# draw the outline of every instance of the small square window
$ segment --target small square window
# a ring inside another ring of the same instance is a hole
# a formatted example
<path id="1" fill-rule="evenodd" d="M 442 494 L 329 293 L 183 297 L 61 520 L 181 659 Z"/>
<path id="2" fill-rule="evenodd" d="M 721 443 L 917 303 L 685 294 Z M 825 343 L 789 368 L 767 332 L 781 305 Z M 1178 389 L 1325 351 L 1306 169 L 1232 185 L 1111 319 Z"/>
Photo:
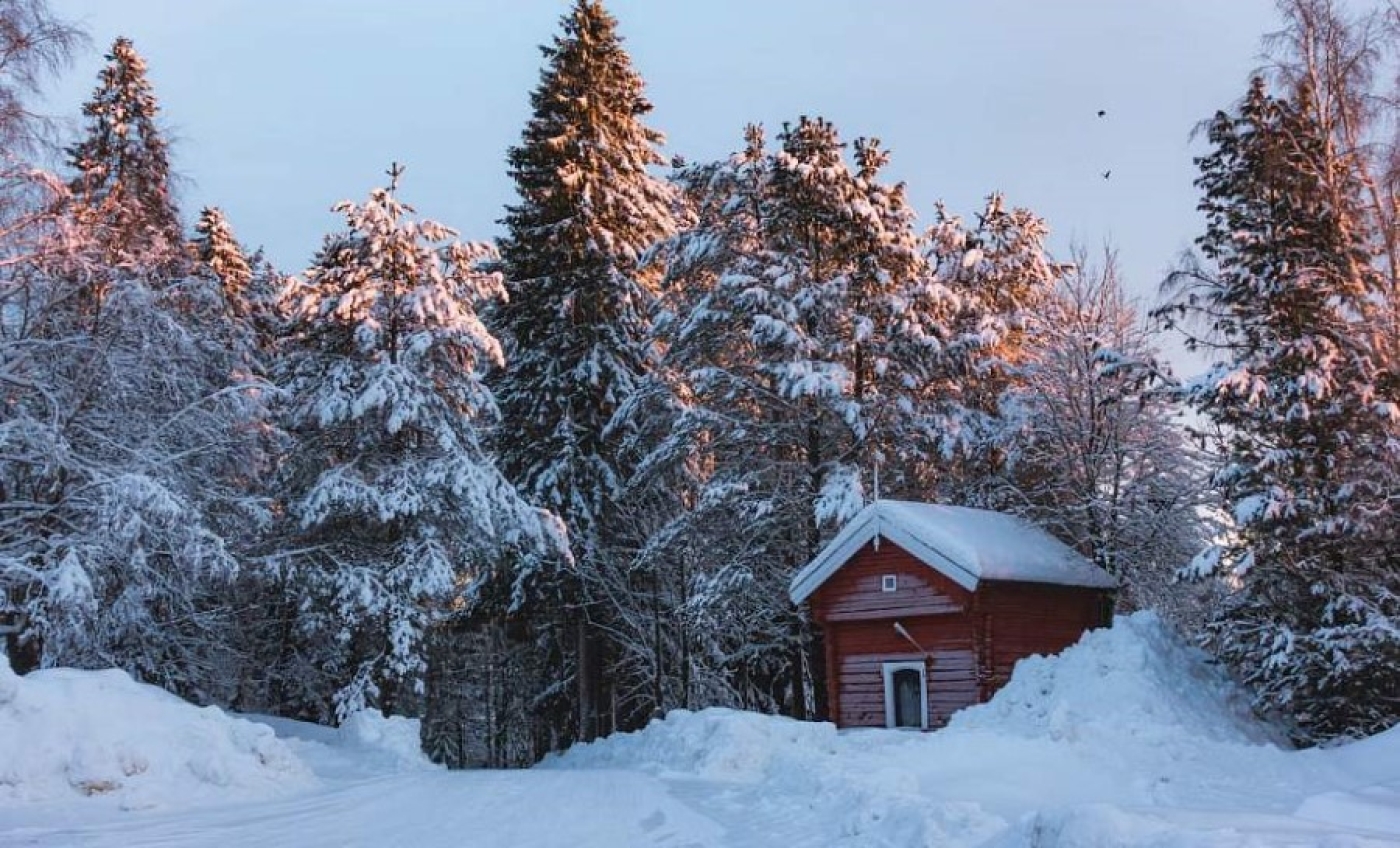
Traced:
<path id="1" fill-rule="evenodd" d="M 883 592 L 895 592 L 897 589 L 897 575 L 882 575 L 881 586 Z"/>

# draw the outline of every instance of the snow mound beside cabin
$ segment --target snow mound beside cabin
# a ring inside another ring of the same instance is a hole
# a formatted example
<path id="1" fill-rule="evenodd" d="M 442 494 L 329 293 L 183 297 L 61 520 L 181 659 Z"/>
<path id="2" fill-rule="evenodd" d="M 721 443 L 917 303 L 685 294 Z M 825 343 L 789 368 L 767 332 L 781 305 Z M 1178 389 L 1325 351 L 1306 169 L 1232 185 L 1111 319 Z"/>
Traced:
<path id="1" fill-rule="evenodd" d="M 1129 811 L 1176 807 L 1212 812 L 1248 809 L 1286 816 L 1317 791 L 1315 768 L 1272 742 L 1273 734 L 1249 715 L 1242 692 L 1200 651 L 1189 647 L 1152 612 L 1117 618 L 1113 627 L 1092 632 L 1056 657 L 1031 657 L 1017 664 L 1010 681 L 989 703 L 959 712 L 948 727 L 933 733 L 864 729 L 837 732 L 834 726 L 729 710 L 677 711 L 635 733 L 617 734 L 546 760 L 546 768 L 638 769 L 661 775 L 741 783 L 748 827 L 792 828 L 791 799 L 799 797 L 810 814 L 808 843 L 794 836 L 794 844 L 821 844 L 836 832 L 858 844 L 1121 846 L 1154 845 L 1158 835 L 1197 830 Z M 1160 846 L 1216 844 L 1164 841 Z"/>
<path id="2" fill-rule="evenodd" d="M 1007 821 L 966 799 L 932 799 L 921 789 L 921 776 L 908 766 L 928 762 L 924 757 L 898 745 L 917 742 L 926 735 L 900 732 L 838 733 L 833 723 L 804 721 L 721 708 L 710 708 L 699 711 L 675 710 L 636 732 L 616 734 L 545 759 L 541 768 L 636 770 L 666 778 L 710 781 L 733 786 L 742 799 L 743 819 L 732 823 L 737 831 L 785 834 L 785 844 L 918 845 L 960 846 L 975 844 L 1007 827 Z M 807 811 L 795 817 L 793 809 Z"/>
<path id="3" fill-rule="evenodd" d="M 709 708 L 697 712 L 678 708 L 636 732 L 617 733 L 591 743 L 576 745 L 560 755 L 551 756 L 544 762 L 545 767 L 634 769 L 665 776 L 688 776 L 739 782 L 756 782 L 778 774 L 790 774 L 795 767 L 805 768 L 810 759 L 834 756 L 837 752 L 838 734 L 833 724 L 797 720 L 723 708 Z"/>
<path id="4" fill-rule="evenodd" d="M 85 797 L 110 801 L 122 809 L 187 806 L 205 803 L 269 798 L 303 788 L 315 782 L 308 768 L 264 725 L 232 717 L 215 707 L 196 707 L 154 686 L 140 684 L 121 670 L 44 669 L 19 678 L 0 657 L 0 792 L 0 804 L 50 802 Z"/>
<path id="5" fill-rule="evenodd" d="M 1032 656 L 1018 662 L 1008 683 L 988 702 L 957 712 L 948 725 L 953 731 L 986 731 L 1067 742 L 1129 738 L 1142 743 L 1163 744 L 1180 741 L 1249 745 L 1280 744 L 1279 736 L 1251 714 L 1246 695 L 1204 651 L 1186 644 L 1155 612 L 1147 611 L 1117 617 L 1112 627 L 1091 631 L 1056 657 Z"/>

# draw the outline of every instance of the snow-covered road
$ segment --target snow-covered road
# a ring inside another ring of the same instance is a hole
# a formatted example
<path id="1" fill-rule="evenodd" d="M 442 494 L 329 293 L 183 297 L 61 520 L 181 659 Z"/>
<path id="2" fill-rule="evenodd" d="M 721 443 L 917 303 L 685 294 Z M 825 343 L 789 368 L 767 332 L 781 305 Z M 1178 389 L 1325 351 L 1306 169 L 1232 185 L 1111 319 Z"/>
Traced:
<path id="1" fill-rule="evenodd" d="M 1066 794 L 1098 792 L 1092 787 L 1046 784 L 1046 809 L 1008 823 L 981 803 L 940 801 L 939 796 L 960 794 L 956 788 L 922 786 L 897 769 L 854 776 L 839 790 L 828 777 L 814 782 L 810 794 L 791 791 L 805 776 L 795 775 L 775 786 L 733 780 L 655 774 L 637 770 L 552 768 L 507 772 L 450 772 L 419 768 L 343 777 L 340 753 L 328 749 L 319 755 L 311 743 L 292 743 L 322 776 L 318 788 L 276 800 L 160 812 L 80 808 L 72 804 L 0 810 L 0 844 L 10 848 L 304 848 L 308 846 L 454 848 L 616 848 L 623 846 L 685 848 L 825 848 L 829 846 L 960 846 L 1091 848 L 1146 846 L 1153 848 L 1286 848 L 1377 848 L 1400 845 L 1400 831 L 1366 827 L 1395 828 L 1396 818 L 1378 818 L 1386 808 L 1369 802 L 1354 823 L 1309 821 L 1288 813 L 1244 808 L 1126 807 L 1103 803 L 1059 804 Z M 1024 790 L 1025 774 L 1006 781 L 1016 793 Z M 701 716 L 711 724 L 732 722 L 734 715 Z M 889 755 L 876 743 L 871 756 Z M 970 794 L 981 794 L 987 787 L 969 786 Z"/>
<path id="2" fill-rule="evenodd" d="M 37 811 L 18 816 L 14 810 L 0 811 L 0 845 L 101 848 L 233 848 L 305 848 L 309 846 L 384 848 L 391 846 L 513 846 L 527 848 L 630 846 L 665 846 L 673 848 L 727 845 L 720 826 L 673 797 L 662 780 L 638 773 L 599 771 L 586 774 L 542 771 L 457 773 L 421 771 L 358 781 L 276 801 L 165 813 L 107 813 L 73 824 L 74 809 Z"/>

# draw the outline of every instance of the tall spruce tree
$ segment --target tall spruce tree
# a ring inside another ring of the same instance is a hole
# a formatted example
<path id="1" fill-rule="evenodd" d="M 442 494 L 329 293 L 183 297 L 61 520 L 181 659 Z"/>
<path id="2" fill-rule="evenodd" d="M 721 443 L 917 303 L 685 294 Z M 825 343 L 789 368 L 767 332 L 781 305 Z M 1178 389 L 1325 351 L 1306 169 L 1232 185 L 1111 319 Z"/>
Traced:
<path id="1" fill-rule="evenodd" d="M 483 429 L 495 424 L 496 406 L 480 372 L 501 362 L 501 347 L 478 318 L 477 307 L 503 295 L 500 276 L 476 268 L 491 252 L 487 245 L 458 243 L 453 231 L 432 221 L 415 221 L 390 189 L 380 188 L 364 204 L 340 203 L 348 230 L 329 237 L 314 266 L 286 292 L 295 323 L 291 347 L 278 366 L 287 395 L 286 428 L 299 440 L 281 478 L 291 553 L 281 559 L 289 593 L 299 601 L 301 642 L 283 673 L 303 675 L 300 708 L 341 718 L 365 706 L 412 711 L 422 700 L 428 630 L 484 583 L 490 583 L 500 563 L 551 555 L 567 558 L 562 535 L 552 517 L 526 504 L 499 471 L 483 442 Z"/>
<path id="2" fill-rule="evenodd" d="M 621 447 L 627 424 L 616 420 L 617 411 L 653 367 L 654 354 L 648 340 L 655 274 L 638 268 L 643 252 L 671 231 L 672 191 L 648 172 L 663 161 L 656 148 L 664 138 L 641 121 L 651 107 L 617 33 L 616 22 L 597 0 L 578 0 L 562 20 L 562 34 L 541 50 L 547 62 L 531 101 L 533 114 L 508 160 L 520 201 L 507 209 L 499 252 L 510 298 L 492 316 L 508 349 L 507 366 L 494 380 L 508 435 L 499 449 L 504 469 L 532 502 L 556 512 L 568 525 L 580 583 L 578 657 L 579 731 L 585 739 L 611 727 L 611 719 L 599 717 L 606 610 L 593 602 L 588 583 L 616 557 L 610 523 L 620 520 L 618 497 L 629 472 Z"/>
<path id="3" fill-rule="evenodd" d="M 1188 345 L 1215 353 L 1213 369 L 1185 389 L 1189 402 L 1224 429 L 1224 464 L 1215 479 L 1233 509 L 1237 530 L 1232 542 L 1208 553 L 1197 564 L 1225 571 L 1241 586 L 1213 623 L 1215 647 L 1256 689 L 1259 706 L 1290 718 L 1304 740 L 1376 731 L 1400 720 L 1400 552 L 1396 543 L 1394 494 L 1383 475 L 1400 447 L 1400 405 L 1384 379 L 1371 328 L 1384 288 L 1357 202 L 1358 187 L 1317 119 L 1306 82 L 1280 99 L 1257 77 L 1237 111 L 1217 114 L 1208 126 L 1212 152 L 1198 160 L 1207 228 L 1197 243 L 1205 260 L 1174 275 L 1176 301 L 1160 313 L 1171 323 L 1188 317 Z"/>
<path id="4" fill-rule="evenodd" d="M 1050 231 L 1045 221 L 1026 207 L 1009 207 L 1000 193 L 991 194 L 974 228 L 939 204 L 936 221 L 928 234 L 929 256 L 938 283 L 947 289 L 956 306 L 938 377 L 930 383 L 921 401 L 938 435 L 936 461 L 925 466 L 919 475 L 924 489 L 952 502 L 995 508 L 1014 507 L 997 496 L 1010 442 L 1015 439 L 1019 422 L 1013 392 L 1024 383 L 1024 371 L 1042 327 L 1044 306 L 1054 289 L 1060 271 L 1045 246 Z"/>
<path id="5" fill-rule="evenodd" d="M 183 254 L 184 241 L 177 208 L 171 192 L 167 144 L 156 122 L 159 105 L 147 77 L 146 64 L 129 39 L 117 38 L 99 77 L 99 85 L 82 110 L 87 122 L 85 137 L 67 149 L 68 164 L 76 174 L 70 184 L 77 216 L 93 236 L 102 263 L 107 267 L 157 269 L 177 266 Z"/>

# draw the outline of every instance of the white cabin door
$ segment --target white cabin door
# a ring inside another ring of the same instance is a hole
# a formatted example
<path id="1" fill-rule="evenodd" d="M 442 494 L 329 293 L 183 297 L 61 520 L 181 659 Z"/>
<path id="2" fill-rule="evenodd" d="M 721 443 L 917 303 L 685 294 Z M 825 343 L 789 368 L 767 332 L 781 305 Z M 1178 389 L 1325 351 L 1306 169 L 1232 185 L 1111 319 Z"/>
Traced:
<path id="1" fill-rule="evenodd" d="M 923 662 L 882 663 L 886 720 L 887 728 L 920 729 L 928 728 L 926 670 Z"/>

